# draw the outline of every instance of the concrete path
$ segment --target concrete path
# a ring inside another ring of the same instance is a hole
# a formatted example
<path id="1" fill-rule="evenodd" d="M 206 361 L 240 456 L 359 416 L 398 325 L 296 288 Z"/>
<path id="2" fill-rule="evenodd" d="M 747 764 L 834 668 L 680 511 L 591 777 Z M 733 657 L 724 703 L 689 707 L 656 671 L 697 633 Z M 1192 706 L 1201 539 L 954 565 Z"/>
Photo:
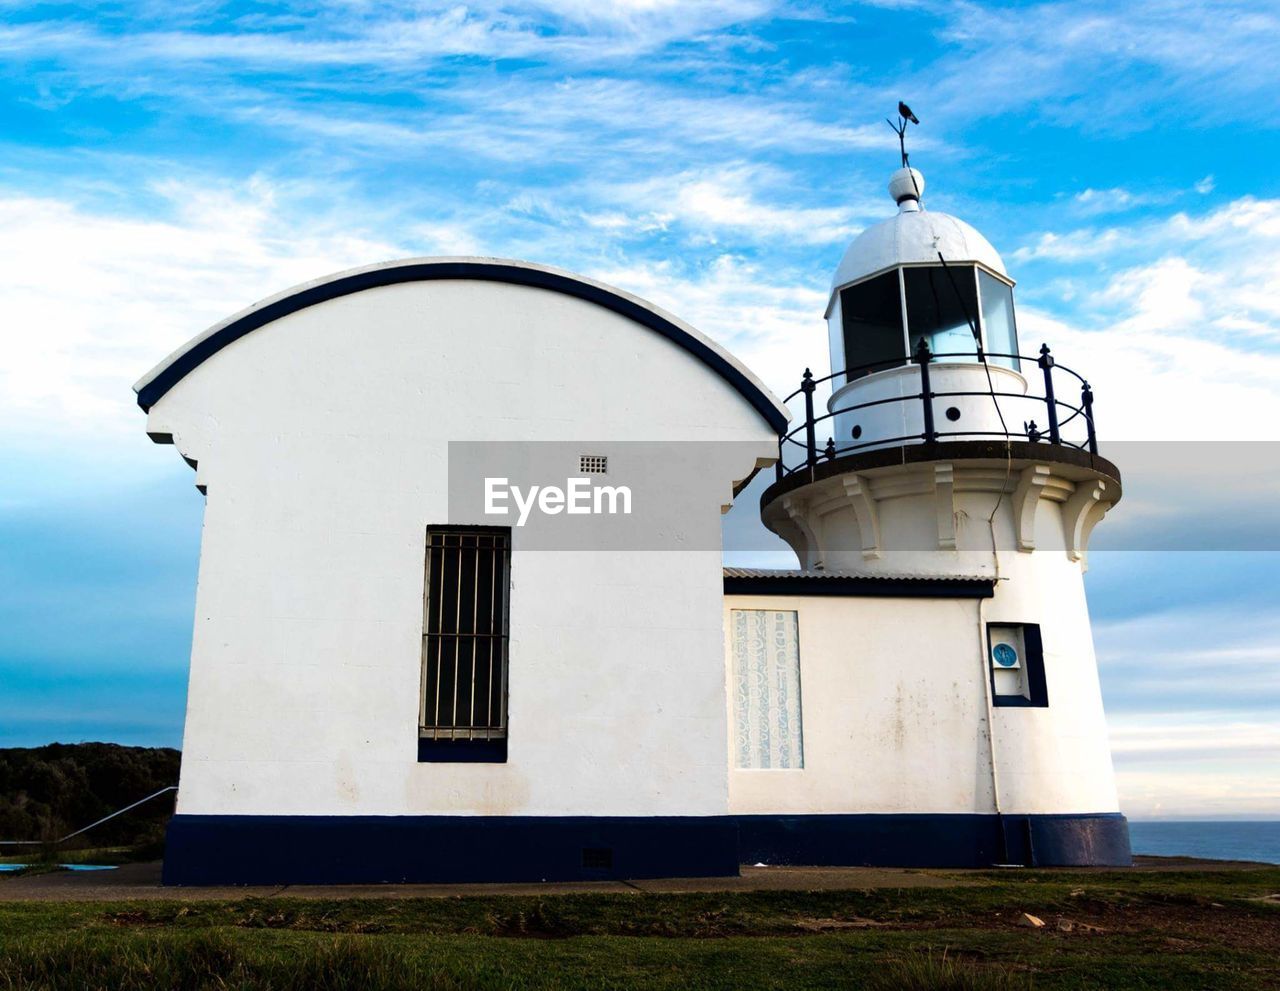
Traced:
<path id="1" fill-rule="evenodd" d="M 0 874 L 0 902 L 34 901 L 176 900 L 191 901 L 275 897 L 324 899 L 401 898 L 515 895 L 541 896 L 558 894 L 753 891 L 820 891 L 963 886 L 983 883 L 977 872 L 851 867 L 742 867 L 741 877 L 520 884 L 461 884 L 307 885 L 179 888 L 160 885 L 160 862 L 124 865 L 113 871 L 60 873 L 13 877 Z M 1259 868 L 1259 864 L 1177 858 L 1137 857 L 1134 870 L 1226 870 Z M 1076 876 L 1092 872 L 1088 868 L 1063 871 Z"/>
<path id="2" fill-rule="evenodd" d="M 743 867 L 741 877 L 515 884 L 427 884 L 254 886 L 181 888 L 161 886 L 159 863 L 125 865 L 113 871 L 46 874 L 0 878 L 0 901 L 221 900 L 279 896 L 320 899 L 401 898 L 512 895 L 542 895 L 592 893 L 640 893 L 779 890 L 841 890 L 878 888 L 941 887 L 975 883 L 958 875 L 902 869 L 856 868 Z"/>

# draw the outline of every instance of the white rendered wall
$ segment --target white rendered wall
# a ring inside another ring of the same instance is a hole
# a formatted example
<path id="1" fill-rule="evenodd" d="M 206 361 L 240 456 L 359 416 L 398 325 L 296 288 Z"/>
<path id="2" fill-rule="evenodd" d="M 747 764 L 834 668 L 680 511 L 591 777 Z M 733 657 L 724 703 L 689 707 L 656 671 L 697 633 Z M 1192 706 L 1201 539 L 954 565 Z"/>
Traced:
<path id="1" fill-rule="evenodd" d="M 735 814 L 990 812 L 992 805 L 982 689 L 982 656 L 977 639 L 978 609 L 975 600 L 954 600 L 726 595 L 725 623 L 732 609 L 795 610 L 798 614 L 804 768 L 795 770 L 730 770 L 730 811 Z M 728 693 L 731 730 L 733 700 Z"/>
<path id="2" fill-rule="evenodd" d="M 994 600 L 726 595 L 725 623 L 732 609 L 796 610 L 799 622 L 804 768 L 793 770 L 730 770 L 730 811 L 735 814 L 872 813 L 993 813 L 995 806 L 987 719 L 985 623 L 991 620 L 1042 622 L 1049 708 L 994 708 L 995 756 L 1001 811 L 1008 814 L 1115 812 L 1118 808 L 1092 649 L 1071 624 L 1080 617 L 1072 608 L 1051 617 L 1016 595 L 1006 596 L 1004 584 Z M 731 691 L 727 690 L 730 734 L 733 728 Z"/>
<path id="3" fill-rule="evenodd" d="M 695 488 L 702 511 L 689 527 L 691 550 L 594 553 L 526 550 L 527 532 L 514 531 L 510 602 L 510 744 L 507 764 L 417 763 L 425 527 L 447 521 L 447 441 L 584 440 L 593 454 L 611 454 L 610 444 L 631 440 L 748 441 L 763 459 L 776 451 L 775 434 L 743 397 L 691 355 L 656 333 L 593 304 L 545 290 L 486 282 L 437 280 L 366 290 L 293 313 L 234 342 L 194 370 L 151 408 L 148 430 L 173 437 L 207 491 L 178 812 L 192 814 L 350 814 L 721 815 L 727 808 L 720 517 L 733 483 L 752 472 L 756 458 L 692 473 L 676 460 L 654 459 L 643 468 L 661 482 Z"/>
<path id="4" fill-rule="evenodd" d="M 834 416 L 819 426 L 821 445 L 827 435 L 834 439 L 838 450 L 854 447 L 865 450 L 917 442 L 924 432 L 924 413 L 921 399 L 922 381 L 918 364 L 910 364 L 873 373 L 837 388 L 826 406 Z M 966 438 L 986 440 L 1003 435 L 1005 429 L 988 392 L 1011 393 L 999 399 L 1006 425 L 1015 430 L 1030 419 L 1038 416 L 1044 428 L 1044 401 L 1017 399 L 1027 393 L 1027 380 L 1018 372 L 996 365 L 939 361 L 930 363 L 930 391 L 939 395 L 933 400 L 934 430 L 946 441 Z M 945 416 L 948 408 L 956 409 L 961 416 L 954 421 Z M 981 393 L 977 395 L 945 396 L 950 392 Z M 860 409 L 849 408 L 870 403 L 880 404 Z M 858 437 L 852 436 L 855 425 L 862 428 Z"/>
<path id="5" fill-rule="evenodd" d="M 976 601 L 776 598 L 777 609 L 804 602 L 800 617 L 801 667 L 806 736 L 814 707 L 823 749 L 839 722 L 848 721 L 835 767 L 855 768 L 860 776 L 856 800 L 845 777 L 818 773 L 814 784 L 757 784 L 751 775 L 790 774 L 806 782 L 811 758 L 827 759 L 827 751 L 806 749 L 804 772 L 735 772 L 730 779 L 734 811 L 782 811 L 762 807 L 770 801 L 807 801 L 810 794 L 822 796 L 812 811 L 886 811 L 899 794 L 924 804 L 893 811 L 993 811 L 985 727 L 988 623 L 1039 624 L 1042 633 L 1048 707 L 995 707 L 992 721 L 1001 811 L 1014 814 L 1116 812 L 1117 798 L 1082 574 L 1090 530 L 1118 494 L 1113 481 L 1090 469 L 1062 463 L 969 459 L 899 465 L 836 476 L 802 486 L 765 506 L 765 521 L 791 542 L 807 568 L 875 576 L 987 577 L 997 580 L 993 599 Z M 895 719 L 899 696 L 916 701 L 919 717 L 915 730 L 886 748 L 881 727 Z M 957 750 L 943 759 L 933 751 L 935 737 Z M 918 771 L 923 779 L 911 786 L 898 780 L 899 775 Z M 760 806 L 739 807 L 747 794 Z M 967 610 L 964 622 L 955 618 L 955 609 Z"/>

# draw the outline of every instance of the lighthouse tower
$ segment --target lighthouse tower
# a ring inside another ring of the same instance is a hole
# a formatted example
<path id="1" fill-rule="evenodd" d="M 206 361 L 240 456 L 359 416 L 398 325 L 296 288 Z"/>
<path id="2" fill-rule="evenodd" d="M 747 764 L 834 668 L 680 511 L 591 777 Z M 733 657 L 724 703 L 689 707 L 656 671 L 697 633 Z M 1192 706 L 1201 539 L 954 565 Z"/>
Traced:
<path id="1" fill-rule="evenodd" d="M 823 813 L 817 860 L 866 862 L 867 819 L 882 816 L 886 829 L 913 846 L 929 847 L 932 828 L 946 837 L 951 863 L 1128 864 L 1127 824 L 1119 813 L 1083 580 L 1090 532 L 1122 495 L 1119 470 L 1098 455 L 1091 388 L 1046 346 L 1020 344 L 1010 276 L 999 254 L 976 229 L 955 217 L 926 209 L 922 173 L 904 166 L 888 182 L 897 213 L 865 230 L 849 246 L 834 276 L 827 309 L 832 375 L 816 379 L 808 372 L 789 401 L 804 412 L 781 439 L 776 479 L 761 498 L 763 522 L 791 545 L 808 580 L 864 588 L 875 581 L 923 597 L 968 582 L 985 582 L 989 591 L 963 619 L 950 601 L 930 611 L 872 605 L 841 641 L 848 697 L 861 707 L 845 734 L 853 740 L 869 725 L 883 726 L 866 745 L 882 748 L 832 762 L 827 782 L 810 777 L 806 811 Z M 781 812 L 763 790 L 747 795 L 751 813 Z M 896 862 L 931 862 L 927 852 L 917 850 Z M 795 816 L 787 829 L 818 828 Z M 841 823 L 849 823 L 851 843 L 840 843 Z"/>

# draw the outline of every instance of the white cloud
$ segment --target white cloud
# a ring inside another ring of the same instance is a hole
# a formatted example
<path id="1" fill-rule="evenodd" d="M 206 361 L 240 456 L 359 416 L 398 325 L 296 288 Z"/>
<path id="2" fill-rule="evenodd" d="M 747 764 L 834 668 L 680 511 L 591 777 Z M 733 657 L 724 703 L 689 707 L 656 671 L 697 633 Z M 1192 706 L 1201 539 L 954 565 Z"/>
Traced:
<path id="1" fill-rule="evenodd" d="M 780 152 L 808 156 L 869 149 L 890 153 L 894 138 L 878 120 L 856 125 L 833 108 L 831 82 L 813 70 L 772 78 L 748 89 L 724 85 L 725 75 L 745 68 L 729 49 L 753 44 L 741 26 L 767 15 L 776 4 L 746 0 L 720 4 L 677 4 L 654 0 L 627 4 L 557 3 L 447 3 L 337 4 L 229 27 L 213 8 L 130 24 L 126 42 L 104 26 L 66 19 L 0 26 L 0 52 L 29 69 L 41 92 L 32 98 L 47 109 L 69 103 L 81 95 L 127 102 L 161 118 L 182 121 L 189 115 L 259 129 L 274 140 L 317 149 L 328 163 L 366 163 L 371 155 L 404 162 L 430 152 L 443 160 L 478 158 L 500 166 L 569 164 L 634 176 L 634 163 L 689 159 L 688 149 L 700 149 L 700 165 L 721 146 L 735 154 Z M 514 70 L 491 72 L 494 60 L 526 63 Z M 916 139 L 917 151 L 940 147 L 935 135 Z"/>
<path id="2" fill-rule="evenodd" d="M 1138 311 L 1129 323 L 1119 318 L 1114 325 L 1083 331 L 1038 309 L 1022 308 L 1019 312 L 1019 327 L 1024 353 L 1036 350 L 1040 341 L 1049 342 L 1058 360 L 1087 376 L 1095 393 L 1099 436 L 1105 441 L 1172 441 L 1273 440 L 1273 425 L 1280 416 L 1280 355 L 1255 353 L 1231 344 L 1180 334 L 1184 326 L 1141 326 L 1151 315 Z"/>
<path id="3" fill-rule="evenodd" d="M 1088 188 L 1075 196 L 1074 201 L 1078 204 L 1088 206 L 1099 203 L 1107 203 L 1123 207 L 1129 206 L 1135 202 L 1136 196 L 1124 188 L 1103 189 L 1103 190 Z"/>
<path id="4" fill-rule="evenodd" d="M 1197 714 L 1195 721 L 1186 722 L 1187 714 L 1162 712 L 1142 718 L 1132 717 L 1119 721 L 1110 734 L 1113 757 L 1121 764 L 1148 762 L 1153 758 L 1199 761 L 1233 757 L 1243 760 L 1255 758 L 1280 759 L 1280 727 L 1271 722 L 1240 721 L 1232 711 L 1212 711 Z"/>
<path id="5" fill-rule="evenodd" d="M 1120 5 L 1096 0 L 1023 6 L 983 5 L 970 2 L 932 5 L 944 24 L 940 35 L 959 50 L 931 67 L 935 99 L 955 115 L 1023 115 L 1033 106 L 1037 116 L 1080 127 L 1134 131 L 1171 118 L 1228 124 L 1239 120 L 1242 105 L 1253 120 L 1272 120 L 1278 105 L 1274 76 L 1275 38 L 1280 31 L 1280 19 L 1273 4 L 1249 0 L 1209 5 L 1193 0 L 1137 0 Z"/>
<path id="6" fill-rule="evenodd" d="M 0 195 L 0 286 L 7 348 L 0 370 L 0 413 L 7 436 L 55 435 L 97 444 L 141 429 L 130 386 L 151 366 L 201 330 L 265 296 L 326 273 L 386 259 L 419 254 L 503 254 L 559 264 L 599 277 L 657 302 L 734 349 L 787 392 L 805 357 L 824 353 L 823 296 L 793 272 L 768 272 L 758 263 L 724 252 L 679 261 L 613 260 L 607 244 L 635 236 L 634 191 L 596 190 L 620 198 L 614 213 L 597 213 L 596 238 L 583 237 L 583 214 L 525 194 L 497 209 L 418 220 L 368 211 L 350 202 L 334 213 L 315 213 L 315 204 L 340 199 L 340 191 L 327 187 L 295 187 L 258 178 L 235 186 L 194 179 L 153 184 L 154 217 L 120 216 L 64 199 Z M 682 230 L 737 230 L 751 244 L 760 240 L 736 215 L 719 213 L 729 195 L 777 234 L 814 235 L 807 225 L 833 222 L 827 213 L 774 208 L 739 186 L 719 187 L 710 179 L 680 199 L 680 183 L 672 184 Z M 398 226 L 398 239 L 378 233 Z"/>
<path id="7" fill-rule="evenodd" d="M 821 317 L 826 301 L 824 293 L 789 280 L 779 280 L 757 264 L 726 253 L 702 268 L 671 262 L 632 263 L 593 271 L 593 275 L 657 303 L 731 349 L 780 397 L 795 390 L 804 360 L 813 359 L 816 369 L 826 351 L 826 329 Z"/>
<path id="8" fill-rule="evenodd" d="M 1238 712 L 1202 708 L 1198 711 L 1158 712 L 1139 717 L 1111 718 L 1111 741 L 1122 811 L 1134 819 L 1157 818 L 1274 817 L 1280 805 L 1280 731 L 1265 712 L 1253 719 L 1241 719 Z"/>
<path id="9" fill-rule="evenodd" d="M 1044 259 L 1071 262 L 1093 259 L 1112 252 L 1132 241 L 1127 233 L 1116 229 L 1102 231 L 1080 230 L 1062 234 L 1047 232 L 1040 234 L 1033 246 L 1019 248 L 1009 256 L 1018 262 Z"/>
<path id="10" fill-rule="evenodd" d="M 828 243 L 848 239 L 855 229 L 850 222 L 848 210 L 838 208 L 780 208 L 757 201 L 733 175 L 679 182 L 675 207 L 695 222 L 706 222 L 710 227 L 744 229 L 750 231 L 754 240 L 763 237 L 785 235 L 805 242 Z"/>
<path id="11" fill-rule="evenodd" d="M 1206 176 L 1186 189 L 1153 187 L 1133 189 L 1120 186 L 1105 188 L 1087 188 L 1071 197 L 1070 203 L 1073 213 L 1083 216 L 1096 216 L 1123 213 L 1146 207 L 1148 215 L 1153 207 L 1167 207 L 1195 193 L 1202 196 L 1214 191 L 1214 181 L 1212 176 Z"/>
<path id="12" fill-rule="evenodd" d="M 1132 819 L 1274 818 L 1280 805 L 1280 789 L 1275 786 L 1274 779 L 1263 773 L 1243 775 L 1234 759 L 1217 763 L 1209 762 L 1193 767 L 1180 763 L 1156 762 L 1144 769 L 1117 768 L 1117 782 L 1122 811 Z"/>
<path id="13" fill-rule="evenodd" d="M 21 196 L 0 198 L 0 295 L 6 352 L 0 367 L 0 413 L 6 434 L 68 434 L 101 439 L 140 427 L 140 417 L 132 403 L 131 383 L 167 353 L 214 322 L 279 289 L 358 263 L 405 253 L 386 243 L 318 222 L 308 227 L 289 220 L 273 186 L 260 180 L 238 190 L 166 183 L 155 188 L 170 214 L 166 220 L 98 213 L 62 200 Z"/>
<path id="14" fill-rule="evenodd" d="M 1094 634 L 1104 671 L 1117 691 L 1123 690 L 1126 706 L 1160 707 L 1174 690 L 1202 696 L 1208 693 L 1236 694 L 1264 705 L 1280 697 L 1280 616 L 1257 616 L 1255 610 L 1239 610 L 1226 605 L 1209 608 L 1148 613 L 1094 624 Z"/>
<path id="15" fill-rule="evenodd" d="M 1280 700 L 1280 619 L 1230 605 L 1141 614 L 1122 620 L 1093 624 L 1122 807 L 1130 817 L 1274 815 L 1280 804 L 1280 728 L 1273 715 Z"/>
<path id="16" fill-rule="evenodd" d="M 652 177 L 642 182 L 591 186 L 592 197 L 625 209 L 593 223 L 610 223 L 625 217 L 639 229 L 666 229 L 678 224 L 712 245 L 728 232 L 744 242 L 757 246 L 781 237 L 794 244 L 835 245 L 847 243 L 861 226 L 854 219 L 883 213 L 882 205 L 865 203 L 835 207 L 810 207 L 795 203 L 794 177 L 774 170 L 738 163 L 727 167 Z"/>
<path id="17" fill-rule="evenodd" d="M 726 151 L 733 156 L 781 152 L 804 156 L 852 150 L 892 151 L 893 137 L 886 128 L 833 122 L 827 107 L 801 93 L 783 92 L 746 95 L 718 93 L 691 94 L 688 87 L 649 79 L 525 75 L 517 86 L 510 79 L 481 77 L 458 82 L 450 88 L 448 104 L 409 109 L 381 108 L 374 114 L 358 103 L 348 107 L 332 104 L 320 109 L 288 92 L 233 88 L 222 91 L 215 112 L 303 143 L 321 139 L 340 142 L 339 148 L 327 150 L 345 157 L 370 152 L 402 158 L 430 149 L 444 155 L 482 158 L 501 163 L 552 163 L 587 167 L 593 176 L 604 170 L 619 176 L 635 176 L 637 165 L 687 159 L 690 148 L 700 149 L 702 163 Z M 917 142 L 920 148 L 939 148 L 937 140 Z"/>
<path id="18" fill-rule="evenodd" d="M 1071 200 L 1075 213 L 1088 216 L 1126 212 L 1141 207 L 1147 207 L 1168 204 L 1182 196 L 1182 191 L 1134 191 L 1121 187 L 1098 189 L 1090 187 L 1075 195 Z"/>
<path id="19" fill-rule="evenodd" d="M 433 2 L 299 6 L 292 16 L 240 20 L 228 31 L 215 6 L 195 5 L 185 10 L 170 10 L 160 26 L 143 17 L 134 23 L 129 45 L 121 46 L 112 34 L 64 21 L 12 25 L 0 31 L 0 50 L 22 56 L 70 56 L 82 64 L 152 66 L 159 64 L 209 65 L 226 63 L 267 68 L 346 65 L 374 67 L 381 72 L 420 70 L 427 61 L 463 56 L 494 58 L 553 58 L 585 65 L 638 56 L 680 41 L 698 39 L 767 14 L 772 5 L 760 0 L 731 0 L 725 3 L 688 5 L 660 0 L 631 0 L 621 3 L 556 2 L 458 3 Z"/>
<path id="20" fill-rule="evenodd" d="M 1126 227 L 1092 228 L 1041 234 L 1012 257 L 1041 266 L 1033 276 L 1034 294 L 1019 305 L 1019 326 L 1024 348 L 1049 341 L 1061 361 L 1089 376 L 1097 394 L 1100 431 L 1109 440 L 1270 440 L 1280 414 L 1280 201 L 1246 197 L 1201 214 L 1180 212 L 1168 217 L 1151 217 Z"/>

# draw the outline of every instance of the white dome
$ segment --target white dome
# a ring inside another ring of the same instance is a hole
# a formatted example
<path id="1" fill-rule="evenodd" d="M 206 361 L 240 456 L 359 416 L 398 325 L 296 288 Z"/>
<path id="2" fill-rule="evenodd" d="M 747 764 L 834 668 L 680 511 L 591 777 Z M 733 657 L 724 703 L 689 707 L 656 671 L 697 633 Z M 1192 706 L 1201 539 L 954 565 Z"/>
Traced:
<path id="1" fill-rule="evenodd" d="M 902 201 L 897 215 L 866 228 L 849 246 L 836 272 L 832 285 L 833 290 L 883 270 L 902 264 L 937 263 L 939 251 L 948 263 L 980 263 L 1007 278 L 1007 273 L 1001 258 L 989 241 L 970 225 L 948 214 L 923 210 L 914 199 L 909 198 Z M 904 169 L 893 176 L 900 186 L 908 171 Z M 917 173 L 917 180 L 922 191 L 924 178 Z M 889 189 L 894 192 L 892 181 Z"/>

